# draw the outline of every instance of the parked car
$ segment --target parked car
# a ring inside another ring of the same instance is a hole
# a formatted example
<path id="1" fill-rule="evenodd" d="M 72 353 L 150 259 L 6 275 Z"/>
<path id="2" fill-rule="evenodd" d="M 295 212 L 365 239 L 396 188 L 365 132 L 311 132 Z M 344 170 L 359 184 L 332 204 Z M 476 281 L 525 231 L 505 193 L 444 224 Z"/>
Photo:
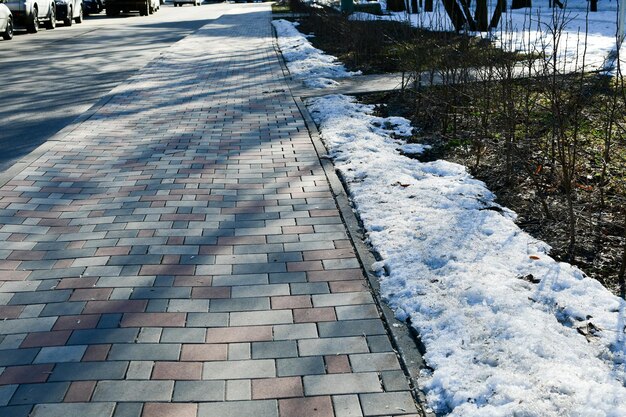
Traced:
<path id="1" fill-rule="evenodd" d="M 91 14 L 97 14 L 104 10 L 104 4 L 102 0 L 83 0 L 84 15 L 87 16 Z"/>
<path id="2" fill-rule="evenodd" d="M 122 12 L 139 11 L 140 16 L 146 16 L 155 12 L 157 7 L 155 1 L 158 6 L 158 0 L 106 0 L 105 2 L 106 16 L 118 16 Z"/>
<path id="3" fill-rule="evenodd" d="M 0 35 L 3 39 L 7 40 L 11 40 L 13 37 L 14 28 L 13 23 L 13 17 L 11 12 L 7 6 L 3 4 L 3 0 L 0 0 Z"/>
<path id="4" fill-rule="evenodd" d="M 6 0 L 6 4 L 12 13 L 15 25 L 24 26 L 29 32 L 34 33 L 38 31 L 40 27 L 40 22 L 43 21 L 47 29 L 54 29 L 56 26 L 56 8 L 54 0 Z"/>
<path id="5" fill-rule="evenodd" d="M 71 26 L 73 22 L 82 23 L 84 13 L 83 0 L 55 0 L 56 8 L 56 16 L 58 21 L 63 21 L 65 26 Z"/>
<path id="6" fill-rule="evenodd" d="M 175 0 L 173 3 L 175 7 L 182 7 L 182 5 L 187 3 L 189 4 L 193 4 L 193 6 L 200 6 L 201 4 L 201 0 Z"/>

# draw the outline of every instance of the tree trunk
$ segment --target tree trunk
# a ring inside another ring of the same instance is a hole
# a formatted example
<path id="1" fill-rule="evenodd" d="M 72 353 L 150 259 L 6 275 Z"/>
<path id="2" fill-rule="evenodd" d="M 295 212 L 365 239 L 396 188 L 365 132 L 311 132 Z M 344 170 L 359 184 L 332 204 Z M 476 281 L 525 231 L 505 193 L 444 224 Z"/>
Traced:
<path id="1" fill-rule="evenodd" d="M 598 6 L 598 0 L 590 0 L 590 11 L 593 12 L 597 12 L 598 10 L 597 4 Z"/>
<path id="2" fill-rule="evenodd" d="M 465 15 L 468 27 L 470 31 L 477 31 L 477 28 L 476 23 L 473 18 L 472 15 L 470 8 L 470 0 L 459 0 L 462 10 Z"/>
<path id="3" fill-rule="evenodd" d="M 495 29 L 498 25 L 501 18 L 502 13 L 506 13 L 506 0 L 498 0 L 491 21 L 489 25 L 489 29 Z"/>
<path id="4" fill-rule="evenodd" d="M 624 230 L 624 245 L 623 249 L 621 266 L 619 272 L 618 276 L 618 280 L 620 288 L 620 294 L 622 298 L 626 299 L 626 211 L 624 214 L 624 224 L 623 222 Z"/>
<path id="5" fill-rule="evenodd" d="M 476 5 L 475 12 L 475 16 L 474 18 L 476 23 L 476 27 L 478 31 L 484 32 L 489 29 L 488 20 L 488 15 L 487 0 L 477 0 Z"/>
<path id="6" fill-rule="evenodd" d="M 443 4 L 445 9 L 453 24 L 457 32 L 461 30 L 465 25 L 467 21 L 459 5 L 456 0 L 443 0 Z"/>
<path id="7" fill-rule="evenodd" d="M 432 12 L 434 9 L 434 4 L 433 0 L 425 0 L 424 8 L 426 12 Z"/>
<path id="8" fill-rule="evenodd" d="M 532 7 L 532 0 L 512 0 L 511 9 L 515 9 L 528 8 Z"/>

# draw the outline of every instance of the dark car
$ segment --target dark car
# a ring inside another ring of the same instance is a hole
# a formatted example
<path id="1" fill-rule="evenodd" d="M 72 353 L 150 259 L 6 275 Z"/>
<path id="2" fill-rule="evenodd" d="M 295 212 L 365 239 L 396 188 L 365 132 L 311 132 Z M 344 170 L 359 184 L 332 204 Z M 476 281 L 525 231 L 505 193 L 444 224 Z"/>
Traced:
<path id="1" fill-rule="evenodd" d="M 55 0 L 56 8 L 56 16 L 57 20 L 63 21 L 66 26 L 71 26 L 73 22 L 82 23 L 84 14 L 83 1 L 81 0 Z"/>
<path id="2" fill-rule="evenodd" d="M 96 14 L 100 13 L 104 8 L 104 4 L 103 0 L 83 0 L 83 4 L 84 10 L 85 15 Z"/>

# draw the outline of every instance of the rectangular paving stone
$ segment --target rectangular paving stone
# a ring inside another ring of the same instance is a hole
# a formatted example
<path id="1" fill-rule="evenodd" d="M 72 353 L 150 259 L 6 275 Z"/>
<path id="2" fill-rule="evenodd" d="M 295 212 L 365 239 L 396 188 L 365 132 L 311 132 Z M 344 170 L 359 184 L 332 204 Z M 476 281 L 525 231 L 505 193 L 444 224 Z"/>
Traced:
<path id="1" fill-rule="evenodd" d="M 67 344 L 74 345 L 121 343 L 134 343 L 134 342 L 140 330 L 136 328 L 130 328 L 118 329 L 113 328 L 109 329 L 77 330 L 72 332 Z"/>
<path id="2" fill-rule="evenodd" d="M 358 395 L 353 394 L 351 395 L 339 395 L 333 396 L 333 404 L 335 412 L 335 417 L 363 417 L 361 406 L 359 400 Z"/>
<path id="3" fill-rule="evenodd" d="M 66 392 L 70 384 L 66 382 L 57 382 L 55 383 L 23 384 L 19 386 L 10 402 L 11 405 L 15 405 L 30 404 L 62 402 Z"/>
<path id="4" fill-rule="evenodd" d="M 99 381 L 93 395 L 92 401 L 105 401 L 130 402 L 137 401 L 141 402 L 150 401 L 170 401 L 172 396 L 174 381 Z"/>
<path id="5" fill-rule="evenodd" d="M 345 305 L 366 304 L 370 304 L 374 303 L 372 296 L 369 292 L 353 292 L 351 293 L 343 293 L 323 294 L 313 295 L 312 299 L 314 307 L 341 306 Z"/>
<path id="6" fill-rule="evenodd" d="M 359 395 L 364 416 L 385 416 L 409 414 L 413 414 L 417 413 L 417 408 L 411 394 L 407 391 L 403 392 L 382 393 L 362 394 Z"/>
<path id="7" fill-rule="evenodd" d="M 269 297 L 255 297 L 253 298 L 221 299 L 210 300 L 210 312 L 247 312 L 255 310 L 270 310 L 270 301 Z"/>
<path id="8" fill-rule="evenodd" d="M 380 319 L 366 319 L 362 320 L 348 320 L 342 321 L 322 322 L 318 323 L 319 333 L 321 338 L 330 337 L 337 337 L 363 335 L 376 335 L 385 334 L 385 329 Z"/>
<path id="9" fill-rule="evenodd" d="M 324 374 L 326 373 L 325 366 L 322 356 L 312 356 L 310 357 L 304 357 L 280 359 L 276 360 L 277 372 L 277 376 L 281 377 L 284 376 L 298 376 L 309 375 Z"/>
<path id="10" fill-rule="evenodd" d="M 270 310 L 272 311 L 240 312 L 232 312 L 230 315 L 230 326 L 267 325 L 293 323 L 292 310 Z"/>
<path id="11" fill-rule="evenodd" d="M 204 342 L 206 338 L 206 330 L 202 328 L 165 328 L 162 333 L 160 341 L 164 343 L 185 343 Z"/>
<path id="12" fill-rule="evenodd" d="M 335 355 L 341 354 L 362 353 L 368 353 L 369 351 L 365 337 L 342 337 L 340 338 L 310 339 L 298 340 L 299 351 L 301 356 Z"/>
<path id="13" fill-rule="evenodd" d="M 3 386 L 0 386 L 0 407 L 6 406 L 9 402 L 14 393 L 18 387 L 18 385 L 7 385 Z"/>
<path id="14" fill-rule="evenodd" d="M 229 313 L 188 313 L 186 327 L 223 327 L 228 326 L 229 317 Z"/>
<path id="15" fill-rule="evenodd" d="M 181 402 L 199 402 L 224 401 L 225 397 L 225 381 L 176 381 L 174 387 L 174 392 L 172 401 Z"/>
<path id="16" fill-rule="evenodd" d="M 108 358 L 110 360 L 122 360 L 120 361 L 129 360 L 176 360 L 178 359 L 181 347 L 180 344 L 167 344 L 143 343 L 141 344 L 114 344 L 111 348 Z"/>
<path id="17" fill-rule="evenodd" d="M 374 304 L 366 304 L 363 305 L 339 306 L 335 307 L 337 318 L 339 320 L 350 320 L 371 318 L 375 318 L 379 317 L 379 312 Z"/>
<path id="18" fill-rule="evenodd" d="M 11 299 L 9 303 L 11 305 L 36 304 L 60 302 L 67 301 L 71 294 L 72 290 L 57 290 L 53 291 L 44 291 L 28 292 L 16 293 Z"/>
<path id="19" fill-rule="evenodd" d="M 213 362 L 208 362 L 204 363 L 203 374 L 203 380 L 245 379 L 256 378 L 276 377 L 275 360 L 264 359 L 262 360 L 247 360 L 235 361 Z"/>
<path id="20" fill-rule="evenodd" d="M 33 363 L 51 363 L 74 362 L 79 362 L 83 356 L 87 348 L 85 345 L 78 345 L 74 346 L 65 346 L 47 347 L 43 347 L 35 359 Z"/>
<path id="21" fill-rule="evenodd" d="M 323 375 L 311 375 L 303 377 L 305 396 L 346 394 L 374 392 L 381 392 L 382 388 L 377 373 L 350 373 Z"/>
<path id="22" fill-rule="evenodd" d="M 48 381 L 77 381 L 86 380 L 123 379 L 125 375 L 128 366 L 128 362 L 82 362 L 78 363 L 60 363 L 56 365 Z"/>
<path id="23" fill-rule="evenodd" d="M 252 342 L 252 358 L 256 359 L 281 358 L 298 357 L 298 351 L 296 341 L 275 341 L 271 342 Z"/>
<path id="24" fill-rule="evenodd" d="M 11 334 L 24 333 L 50 331 L 58 317 L 43 317 L 41 318 L 32 318 L 8 320 L 4 320 L 0 321 L 0 334 L 6 335 Z"/>
<path id="25" fill-rule="evenodd" d="M 204 403 L 199 403 L 198 413 L 198 417 L 210 417 L 221 416 L 225 417 L 234 416 L 276 417 L 279 417 L 277 400 L 257 400 L 255 401 L 234 401 L 226 402 Z"/>
<path id="26" fill-rule="evenodd" d="M 30 417 L 104 417 L 112 417 L 115 406 L 115 402 L 110 402 L 106 403 L 72 403 L 50 404 L 36 404 Z"/>
<path id="27" fill-rule="evenodd" d="M 6 367 L 4 366 L 26 365 L 31 364 L 39 352 L 39 348 L 35 348 L 31 349 L 11 349 L 3 350 L 0 354 L 0 366 Z"/>

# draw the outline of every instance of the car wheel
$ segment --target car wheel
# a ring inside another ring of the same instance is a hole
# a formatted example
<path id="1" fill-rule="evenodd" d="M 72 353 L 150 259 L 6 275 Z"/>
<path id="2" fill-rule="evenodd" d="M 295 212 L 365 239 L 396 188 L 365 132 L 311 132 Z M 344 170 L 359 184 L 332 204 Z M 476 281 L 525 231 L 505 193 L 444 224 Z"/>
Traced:
<path id="1" fill-rule="evenodd" d="M 38 9 L 35 7 L 32 14 L 29 19 L 27 26 L 27 31 L 30 33 L 37 33 L 39 30 L 39 28 Z"/>
<path id="2" fill-rule="evenodd" d="M 10 40 L 13 38 L 14 30 L 13 21 L 11 17 L 9 17 L 7 21 L 7 24 L 6 29 L 4 33 L 2 33 L 2 36 L 4 40 Z"/>
<path id="3" fill-rule="evenodd" d="M 83 22 L 84 18 L 83 6 L 81 5 L 79 10 L 79 14 L 78 17 L 75 18 L 75 22 L 79 24 Z"/>
<path id="4" fill-rule="evenodd" d="M 68 7 L 67 15 L 63 22 L 65 26 L 72 26 L 73 22 L 73 11 L 71 6 Z"/>
<path id="5" fill-rule="evenodd" d="M 120 11 L 118 9 L 106 8 L 106 15 L 110 17 L 114 17 L 119 15 Z"/>
<path id="6" fill-rule="evenodd" d="M 56 8 L 52 7 L 50 13 L 48 17 L 49 19 L 46 23 L 45 27 L 47 28 L 45 29 L 51 30 L 56 28 L 56 14 L 55 9 Z"/>

